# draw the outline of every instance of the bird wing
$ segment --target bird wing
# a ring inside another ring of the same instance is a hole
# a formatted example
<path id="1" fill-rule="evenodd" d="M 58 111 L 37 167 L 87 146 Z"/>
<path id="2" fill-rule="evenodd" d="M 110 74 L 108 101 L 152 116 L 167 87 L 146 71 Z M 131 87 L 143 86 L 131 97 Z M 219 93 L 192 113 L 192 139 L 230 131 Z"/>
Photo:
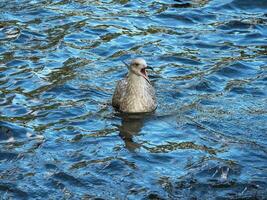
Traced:
<path id="1" fill-rule="evenodd" d="M 112 102 L 112 106 L 118 108 L 120 107 L 121 101 L 122 101 L 124 97 L 126 92 L 127 82 L 126 78 L 124 79 L 123 79 L 119 81 L 118 82 L 113 95 Z"/>
<path id="2" fill-rule="evenodd" d="M 155 90 L 151 84 L 148 90 L 148 92 L 152 98 L 153 102 L 153 105 L 155 106 L 155 110 L 157 107 L 157 103 L 156 94 Z"/>

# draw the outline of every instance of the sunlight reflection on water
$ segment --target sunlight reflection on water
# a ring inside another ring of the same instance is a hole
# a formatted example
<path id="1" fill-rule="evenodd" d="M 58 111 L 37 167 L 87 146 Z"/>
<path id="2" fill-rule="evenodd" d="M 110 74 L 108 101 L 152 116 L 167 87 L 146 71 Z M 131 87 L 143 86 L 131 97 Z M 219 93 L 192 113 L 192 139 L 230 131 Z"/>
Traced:
<path id="1" fill-rule="evenodd" d="M 265 198 L 267 182 L 266 163 L 267 142 L 266 137 L 267 124 L 266 84 L 267 76 L 266 69 L 267 3 L 259 0 L 249 1 L 233 0 L 151 1 L 114 0 L 110 1 L 38 1 L 25 0 L 21 1 L 0 1 L 0 149 L 0 196 L 4 199 L 64 198 L 69 199 L 111 199 L 184 199 L 199 198 L 210 199 Z M 151 77 L 152 82 L 157 91 L 159 106 L 155 114 L 130 116 L 116 113 L 110 105 L 112 95 L 116 82 L 126 74 L 127 70 L 122 61 L 131 59 L 142 55 L 155 70 Z"/>

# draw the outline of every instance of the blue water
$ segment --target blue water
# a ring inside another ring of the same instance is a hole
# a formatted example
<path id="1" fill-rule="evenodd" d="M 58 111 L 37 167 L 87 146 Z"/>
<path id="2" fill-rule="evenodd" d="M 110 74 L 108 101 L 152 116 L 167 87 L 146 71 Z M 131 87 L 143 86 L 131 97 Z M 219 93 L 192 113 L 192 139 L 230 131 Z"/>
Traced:
<path id="1" fill-rule="evenodd" d="M 0 199 L 266 199 L 267 189 L 267 14 L 267 1 L 263 0 L 161 0 L 140 1 L 122 0 L 91 1 L 81 0 L 0 0 Z M 121 62 L 142 56 L 155 70 L 149 76 L 156 90 L 159 104 L 156 112 L 149 115 L 123 115 L 114 111 L 111 105 L 111 98 L 117 81 L 127 73 L 127 67 Z"/>

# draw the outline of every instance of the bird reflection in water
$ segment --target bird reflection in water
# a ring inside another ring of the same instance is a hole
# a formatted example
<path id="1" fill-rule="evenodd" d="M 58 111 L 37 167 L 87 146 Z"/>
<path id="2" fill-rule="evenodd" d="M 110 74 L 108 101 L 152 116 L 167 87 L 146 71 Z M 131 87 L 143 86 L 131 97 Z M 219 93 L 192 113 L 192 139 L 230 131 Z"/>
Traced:
<path id="1" fill-rule="evenodd" d="M 144 125 L 145 120 L 149 117 L 149 114 L 122 114 L 122 113 L 118 115 L 122 118 L 121 126 L 119 126 L 119 134 L 125 144 L 125 147 L 130 151 L 134 151 L 142 146 L 142 143 L 137 143 L 139 142 L 134 141 L 134 136 L 137 136 L 141 131 Z"/>

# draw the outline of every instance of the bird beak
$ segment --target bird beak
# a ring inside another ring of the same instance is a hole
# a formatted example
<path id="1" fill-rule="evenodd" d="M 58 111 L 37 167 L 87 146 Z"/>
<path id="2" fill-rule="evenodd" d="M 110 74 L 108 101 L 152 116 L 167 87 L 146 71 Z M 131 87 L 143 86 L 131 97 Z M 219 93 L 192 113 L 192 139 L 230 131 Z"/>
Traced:
<path id="1" fill-rule="evenodd" d="M 151 84 L 149 78 L 148 80 L 148 76 L 146 72 L 145 71 L 145 75 L 143 76 L 149 84 Z M 151 69 L 153 72 L 154 70 L 152 67 L 148 66 L 144 67 L 146 68 L 142 68 L 146 70 L 149 69 Z"/>
<path id="2" fill-rule="evenodd" d="M 150 69 L 150 70 L 154 71 L 154 69 L 152 67 L 148 66 L 147 65 L 146 69 Z"/>

